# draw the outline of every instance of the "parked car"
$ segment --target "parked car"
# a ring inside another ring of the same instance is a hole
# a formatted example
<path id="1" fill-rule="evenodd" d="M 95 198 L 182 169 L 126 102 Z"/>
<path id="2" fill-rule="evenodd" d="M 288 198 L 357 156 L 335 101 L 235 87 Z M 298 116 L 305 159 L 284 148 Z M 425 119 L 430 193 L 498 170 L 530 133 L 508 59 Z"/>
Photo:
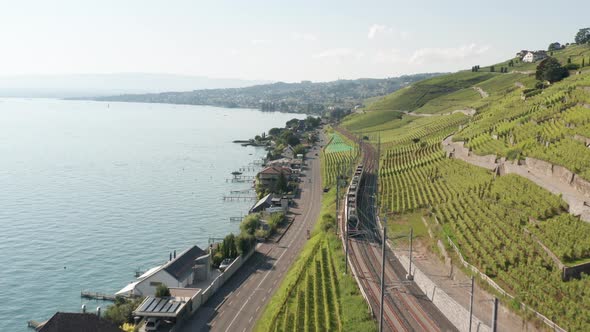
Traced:
<path id="1" fill-rule="evenodd" d="M 227 258 L 223 260 L 219 266 L 219 270 L 223 272 L 232 262 L 233 260 L 231 258 Z"/>
<path id="2" fill-rule="evenodd" d="M 145 329 L 147 331 L 157 331 L 157 330 L 159 327 L 161 322 L 159 318 L 149 317 L 146 322 Z"/>

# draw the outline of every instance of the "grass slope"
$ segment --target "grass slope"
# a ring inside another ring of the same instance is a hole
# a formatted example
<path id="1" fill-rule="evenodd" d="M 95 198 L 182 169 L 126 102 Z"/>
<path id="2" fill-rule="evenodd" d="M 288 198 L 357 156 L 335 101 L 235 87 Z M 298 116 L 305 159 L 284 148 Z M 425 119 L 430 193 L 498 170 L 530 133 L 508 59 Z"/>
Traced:
<path id="1" fill-rule="evenodd" d="M 402 119 L 402 113 L 394 111 L 374 111 L 364 114 L 360 114 L 356 113 L 346 117 L 341 123 L 341 125 L 351 131 L 374 126 L 396 119 Z"/>
<path id="2" fill-rule="evenodd" d="M 473 86 L 494 76 L 500 74 L 490 73 L 476 73 L 464 71 L 428 79 L 418 82 L 406 88 L 397 91 L 367 106 L 368 111 L 390 110 L 413 111 L 421 107 L 431 100 L 441 96 Z"/>

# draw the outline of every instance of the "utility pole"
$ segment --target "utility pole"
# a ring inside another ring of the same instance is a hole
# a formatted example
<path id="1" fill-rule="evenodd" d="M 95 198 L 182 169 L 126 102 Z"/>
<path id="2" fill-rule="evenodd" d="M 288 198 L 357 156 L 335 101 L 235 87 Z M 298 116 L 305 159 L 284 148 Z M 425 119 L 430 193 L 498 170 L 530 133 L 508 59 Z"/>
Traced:
<path id="1" fill-rule="evenodd" d="M 338 173 L 340 172 L 337 172 L 336 177 L 336 213 L 337 231 L 339 227 L 340 229 L 339 223 L 340 225 L 339 212 L 339 175 Z"/>
<path id="2" fill-rule="evenodd" d="M 382 249 L 382 261 L 381 282 L 381 295 L 380 304 L 381 302 L 380 311 L 380 318 L 379 331 L 381 332 L 383 331 L 383 327 L 384 305 L 384 286 L 385 284 L 384 279 L 385 259 L 385 252 L 386 230 L 386 222 L 383 227 Z"/>
<path id="3" fill-rule="evenodd" d="M 474 292 L 474 278 L 475 277 L 471 276 L 471 291 L 470 298 L 469 317 L 469 332 L 473 331 L 472 330 L 472 320 L 473 310 Z"/>
<path id="4" fill-rule="evenodd" d="M 493 311 L 492 320 L 492 332 L 496 332 L 497 330 L 497 323 L 498 299 L 496 296 L 494 299 Z"/>
<path id="5" fill-rule="evenodd" d="M 412 268 L 412 255 L 413 237 L 413 228 L 410 229 L 409 254 L 409 264 L 408 273 L 406 277 L 407 280 L 411 280 L 413 279 Z"/>

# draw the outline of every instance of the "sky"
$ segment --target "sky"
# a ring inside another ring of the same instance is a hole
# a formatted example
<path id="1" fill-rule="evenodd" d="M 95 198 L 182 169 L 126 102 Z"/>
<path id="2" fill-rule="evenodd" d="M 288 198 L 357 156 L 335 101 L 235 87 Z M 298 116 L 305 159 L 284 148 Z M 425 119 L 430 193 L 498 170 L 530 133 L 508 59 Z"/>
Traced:
<path id="1" fill-rule="evenodd" d="M 129 73 L 158 73 L 294 82 L 302 80 L 323 81 L 369 77 L 382 78 L 422 72 L 448 72 L 501 61 L 511 57 L 520 49 L 545 49 L 551 41 L 572 42 L 577 29 L 589 26 L 590 1 L 569 1 L 566 7 L 544 4 L 545 0 L 494 1 L 432 0 L 396 1 L 297 0 L 285 1 L 238 0 L 183 1 L 119 0 L 84 1 L 46 0 L 0 0 L 0 75 L 31 75 Z"/>

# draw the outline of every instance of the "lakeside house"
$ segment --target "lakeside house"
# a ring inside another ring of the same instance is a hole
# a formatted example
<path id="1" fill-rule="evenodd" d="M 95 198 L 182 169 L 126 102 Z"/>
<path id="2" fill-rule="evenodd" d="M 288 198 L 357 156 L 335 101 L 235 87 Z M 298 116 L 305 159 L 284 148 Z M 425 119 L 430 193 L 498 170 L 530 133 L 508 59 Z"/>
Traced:
<path id="1" fill-rule="evenodd" d="M 82 331 L 93 332 L 124 332 L 117 325 L 95 314 L 89 313 L 75 313 L 57 312 L 47 321 L 37 328 L 37 332 L 78 332 Z"/>
<path id="2" fill-rule="evenodd" d="M 260 171 L 257 176 L 259 184 L 268 188 L 273 188 L 279 180 L 282 175 L 287 182 L 293 173 L 293 172 L 290 168 L 281 166 L 269 166 Z"/>
<path id="3" fill-rule="evenodd" d="M 210 254 L 209 254 L 195 245 L 186 250 L 163 265 L 152 268 L 137 278 L 137 281 L 129 284 L 115 294 L 125 296 L 154 296 L 158 286 L 164 283 L 168 288 L 179 287 L 186 287 L 190 285 L 209 278 L 210 270 Z"/>
<path id="4" fill-rule="evenodd" d="M 525 55 L 523 56 L 522 61 L 524 62 L 531 63 L 544 59 L 548 57 L 546 51 L 540 50 L 538 51 L 530 51 Z"/>
<path id="5" fill-rule="evenodd" d="M 147 296 L 137 308 L 133 311 L 133 315 L 144 318 L 153 318 L 166 319 L 175 322 L 185 319 L 191 315 L 199 308 L 201 300 L 198 296 L 202 296 L 202 289 L 198 288 L 169 288 L 170 292 L 170 297 L 163 297 Z"/>
<path id="6" fill-rule="evenodd" d="M 279 159 L 273 160 L 266 163 L 267 166 L 271 166 L 286 167 L 291 168 L 293 172 L 295 169 L 300 169 L 302 163 L 301 159 L 281 158 Z"/>
<path id="7" fill-rule="evenodd" d="M 283 196 L 270 193 L 262 198 L 253 205 L 249 212 L 249 213 L 266 212 L 272 213 L 275 212 L 287 212 L 289 204 L 289 199 Z"/>
<path id="8" fill-rule="evenodd" d="M 294 148 L 290 145 L 287 145 L 287 147 L 285 147 L 281 153 L 281 154 L 284 158 L 293 159 L 295 158 L 295 152 Z"/>

